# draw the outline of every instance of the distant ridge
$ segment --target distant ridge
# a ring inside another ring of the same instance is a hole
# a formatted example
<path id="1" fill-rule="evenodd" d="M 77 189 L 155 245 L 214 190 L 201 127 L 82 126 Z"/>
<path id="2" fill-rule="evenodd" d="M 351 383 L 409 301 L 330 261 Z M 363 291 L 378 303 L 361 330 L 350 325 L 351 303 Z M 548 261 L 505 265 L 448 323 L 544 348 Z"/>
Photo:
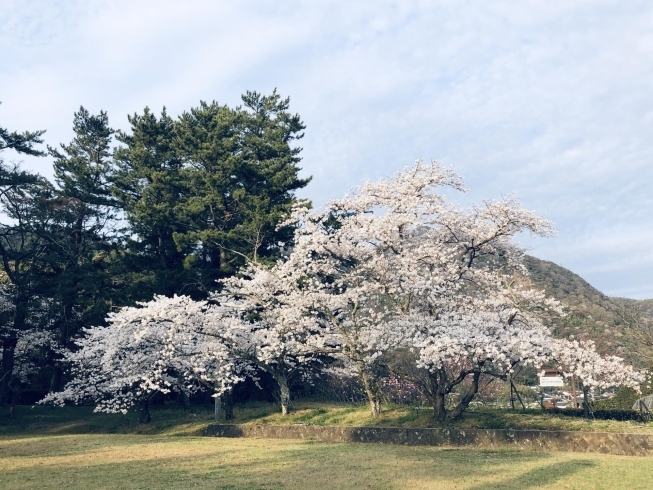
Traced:
<path id="1" fill-rule="evenodd" d="M 639 339 L 633 325 L 633 315 L 638 314 L 653 318 L 653 300 L 639 300 L 611 297 L 600 292 L 581 277 L 571 271 L 552 262 L 543 260 L 530 256 L 525 256 L 525 264 L 530 274 L 530 280 L 536 288 L 545 290 L 547 294 L 555 298 L 565 306 L 567 315 L 554 323 L 553 332 L 557 337 L 576 339 L 590 339 L 596 342 L 598 349 L 603 353 L 620 355 L 634 364 L 644 367 L 647 363 L 643 356 L 646 348 Z"/>
<path id="2" fill-rule="evenodd" d="M 526 255 L 524 262 L 528 269 L 533 283 L 537 286 L 545 288 L 547 293 L 557 298 L 573 302 L 573 304 L 581 303 L 584 301 L 601 304 L 608 308 L 612 303 L 612 298 L 599 291 L 580 276 L 569 270 L 553 262 L 539 259 L 535 257 Z"/>

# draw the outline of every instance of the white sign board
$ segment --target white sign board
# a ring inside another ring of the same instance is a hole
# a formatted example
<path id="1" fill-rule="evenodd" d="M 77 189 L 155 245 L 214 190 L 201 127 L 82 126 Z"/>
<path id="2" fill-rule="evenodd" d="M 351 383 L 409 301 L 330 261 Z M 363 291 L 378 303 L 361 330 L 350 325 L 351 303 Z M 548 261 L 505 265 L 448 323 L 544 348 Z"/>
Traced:
<path id="1" fill-rule="evenodd" d="M 552 377 L 539 377 L 540 381 L 539 385 L 542 387 L 561 387 L 564 385 L 564 381 L 562 377 L 554 376 L 556 377 L 550 376 Z"/>

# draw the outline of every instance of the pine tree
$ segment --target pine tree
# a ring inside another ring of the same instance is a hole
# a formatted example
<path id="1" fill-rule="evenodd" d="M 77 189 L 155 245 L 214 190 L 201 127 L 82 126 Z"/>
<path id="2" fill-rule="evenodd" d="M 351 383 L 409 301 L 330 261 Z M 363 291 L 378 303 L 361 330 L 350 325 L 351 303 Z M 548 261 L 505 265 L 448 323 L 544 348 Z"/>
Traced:
<path id="1" fill-rule="evenodd" d="M 75 199 L 86 204 L 88 208 L 93 208 L 93 215 L 98 220 L 105 220 L 113 216 L 113 209 L 117 203 L 111 194 L 110 183 L 113 173 L 113 164 L 111 158 L 111 142 L 114 131 L 110 128 L 107 113 L 102 111 L 96 116 L 91 115 L 83 106 L 74 115 L 73 129 L 76 135 L 69 145 L 60 144 L 62 152 L 57 149 L 49 147 L 49 154 L 55 158 L 53 165 L 55 180 L 60 190 L 60 195 Z"/>
<path id="2" fill-rule="evenodd" d="M 182 247 L 191 246 L 194 251 L 192 258 L 201 264 L 203 284 L 210 284 L 216 279 L 232 273 L 247 259 L 258 261 L 274 256 L 278 249 L 278 243 L 288 241 L 292 235 L 288 228 L 277 230 L 277 225 L 287 217 L 295 200 L 294 191 L 305 186 L 311 180 L 298 178 L 301 148 L 292 148 L 289 143 L 302 137 L 304 126 L 299 116 L 288 113 L 289 99 L 283 99 L 275 92 L 268 96 L 248 91 L 242 98 L 245 107 L 233 110 L 215 103 L 202 105 L 182 115 L 176 127 L 177 143 L 185 164 L 183 169 L 184 181 L 189 184 L 187 200 L 179 204 L 178 212 L 183 215 L 187 225 L 187 231 L 175 233 L 175 242 Z"/>
<path id="3" fill-rule="evenodd" d="M 14 355 L 19 332 L 24 330 L 30 302 L 38 292 L 35 287 L 37 269 L 32 269 L 31 264 L 39 257 L 43 244 L 33 236 L 28 225 L 23 219 L 37 208 L 35 204 L 40 200 L 43 187 L 47 187 L 46 183 L 37 175 L 21 170 L 18 164 L 6 165 L 0 155 L 0 203 L 13 222 L 8 224 L 0 222 L 0 258 L 3 270 L 12 286 L 12 298 L 15 304 L 11 323 L 0 330 L 0 340 L 2 344 L 2 359 L 0 368 L 0 404 L 5 404 L 14 367 Z M 0 126 L 0 154 L 7 149 L 13 150 L 17 153 L 43 157 L 44 153 L 34 147 L 43 142 L 41 138 L 45 131 L 12 132 Z"/>
<path id="4" fill-rule="evenodd" d="M 184 113 L 175 122 L 164 111 L 159 119 L 146 108 L 142 115 L 131 115 L 132 134 L 119 133 L 118 139 L 124 146 L 116 150 L 115 159 L 119 168 L 113 192 L 125 210 L 133 234 L 138 238 L 129 244 L 134 265 L 151 272 L 149 278 L 141 273 L 140 280 L 151 285 L 138 290 L 169 295 L 179 292 L 201 298 L 216 287 L 216 280 L 234 273 L 246 260 L 269 260 L 278 252 L 278 243 L 287 241 L 293 236 L 289 228 L 277 230 L 277 225 L 287 217 L 295 200 L 294 191 L 305 186 L 310 180 L 298 178 L 301 148 L 292 148 L 291 143 L 303 136 L 304 126 L 299 116 L 288 113 L 289 99 L 283 99 L 275 92 L 268 96 L 248 91 L 243 97 L 244 106 L 233 109 L 215 102 L 205 103 Z"/>
<path id="5" fill-rule="evenodd" d="M 112 256 L 118 243 L 115 236 L 116 202 L 110 192 L 110 184 L 114 171 L 110 148 L 113 131 L 109 126 L 106 111 L 93 116 L 81 106 L 79 111 L 75 113 L 73 127 L 75 135 L 70 144 L 61 144 L 59 149 L 49 147 L 49 154 L 55 158 L 54 165 L 55 180 L 57 187 L 47 209 L 47 219 L 37 232 L 51 244 L 45 257 L 53 274 L 57 277 L 48 294 L 52 301 L 52 322 L 56 327 L 60 344 L 67 347 L 84 326 L 101 324 L 110 306 L 112 290 L 110 272 Z M 50 390 L 58 390 L 61 378 L 61 366 L 55 363 Z"/>
<path id="6" fill-rule="evenodd" d="M 20 333 L 35 325 L 29 325 L 27 320 L 36 303 L 40 302 L 39 298 L 47 298 L 48 286 L 53 280 L 51 271 L 44 260 L 49 246 L 47 239 L 36 232 L 45 215 L 44 210 L 48 207 L 47 203 L 52 195 L 52 186 L 44 179 L 34 175 L 33 181 L 7 187 L 0 196 L 0 205 L 8 222 L 0 223 L 0 258 L 3 270 L 11 286 L 11 297 L 14 304 L 13 317 L 10 324 L 3 329 L 2 342 L 3 346 L 2 369 L 0 376 L 0 404 L 6 402 L 13 376 L 14 364 L 14 353 Z"/>
<path id="7" fill-rule="evenodd" d="M 154 294 L 172 295 L 178 292 L 183 292 L 185 284 L 195 282 L 184 269 L 185 250 L 179 250 L 172 236 L 184 228 L 184 223 L 180 223 L 175 210 L 179 201 L 185 199 L 185 187 L 180 180 L 181 161 L 174 145 L 174 123 L 164 109 L 159 119 L 146 107 L 142 115 L 134 114 L 128 118 L 131 125 L 131 134 L 119 131 L 116 139 L 124 145 L 115 150 L 114 159 L 117 169 L 113 182 L 112 190 L 129 224 L 128 234 L 125 238 L 126 248 L 124 259 L 125 269 L 124 281 L 131 286 L 130 297 L 134 300 L 151 299 Z"/>
<path id="8" fill-rule="evenodd" d="M 5 128 L 0 126 L 0 194 L 10 187 L 14 188 L 20 185 L 35 182 L 36 178 L 33 174 L 25 171 L 21 171 L 17 164 L 12 166 L 6 165 L 1 156 L 2 152 L 7 149 L 13 150 L 19 154 L 35 156 L 45 156 L 46 153 L 35 148 L 35 146 L 44 142 L 41 137 L 45 132 L 45 130 L 33 131 L 26 131 L 19 133 L 15 131 L 11 132 Z"/>

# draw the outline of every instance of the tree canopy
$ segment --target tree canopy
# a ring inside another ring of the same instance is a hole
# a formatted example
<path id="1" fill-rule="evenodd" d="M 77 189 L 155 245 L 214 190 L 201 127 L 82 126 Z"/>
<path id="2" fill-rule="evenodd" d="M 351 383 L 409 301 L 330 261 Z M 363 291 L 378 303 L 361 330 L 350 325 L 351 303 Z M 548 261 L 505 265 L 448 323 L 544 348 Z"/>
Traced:
<path id="1" fill-rule="evenodd" d="M 545 236 L 554 231 L 551 223 L 522 208 L 513 198 L 506 198 L 467 209 L 448 204 L 438 190 L 442 187 L 461 189 L 459 177 L 436 162 L 425 165 L 420 162 L 390 178 L 367 184 L 342 199 L 332 201 L 316 212 L 297 206 L 285 222 L 296 224 L 291 249 L 272 266 L 253 260 L 235 277 L 223 280 L 224 288 L 211 296 L 219 305 L 204 309 L 204 302 L 175 299 L 187 312 L 160 318 L 170 326 L 155 345 L 165 353 L 179 352 L 178 364 L 193 356 L 185 344 L 189 333 L 219 339 L 215 352 L 226 356 L 234 366 L 250 366 L 249 375 L 267 372 L 277 385 L 283 415 L 288 413 L 290 402 L 289 383 L 298 372 L 325 371 L 359 379 L 375 418 L 381 414 L 382 380 L 392 369 L 387 356 L 403 348 L 408 369 L 396 369 L 396 373 L 411 380 L 433 407 L 434 418 L 439 421 L 458 419 L 476 397 L 482 379 L 508 379 L 521 366 L 536 368 L 555 361 L 567 376 L 579 376 L 584 387 L 630 386 L 638 389 L 645 377 L 616 357 L 603 358 L 589 345 L 554 338 L 544 323 L 547 316 L 563 314 L 559 304 L 540 291 L 515 285 L 514 274 L 523 271 L 523 250 L 514 244 L 511 238 L 522 230 Z M 57 401 L 78 400 L 90 387 L 95 390 L 99 382 L 83 370 L 81 377 L 70 384 L 62 395 L 53 395 Z M 172 300 L 160 298 L 128 311 L 134 325 L 150 325 L 153 311 Z M 127 389 L 133 398 L 152 384 L 148 377 L 129 388 L 109 389 L 102 393 L 118 404 Z M 207 371 L 199 361 L 175 373 L 164 370 L 177 384 Z M 163 366 L 158 350 L 143 362 L 144 348 L 135 353 L 131 348 L 113 356 L 128 360 L 135 356 L 146 366 Z M 212 381 L 218 395 L 233 383 L 233 370 L 215 372 Z M 125 335 L 122 328 L 101 332 L 108 349 L 119 348 Z M 95 352 L 97 347 L 93 341 L 68 358 L 79 366 L 77 356 Z M 446 399 L 467 382 L 452 407 Z M 113 367 L 103 375 L 110 378 Z"/>
<path id="2" fill-rule="evenodd" d="M 237 108 L 205 101 L 173 118 L 164 108 L 158 115 L 147 107 L 128 116 L 129 129 L 115 132 L 105 111 L 93 114 L 83 107 L 74 113 L 72 141 L 41 151 L 43 131 L 11 132 L 0 127 L 0 151 L 52 158 L 54 181 L 0 160 L 0 340 L 2 347 L 0 403 L 16 403 L 28 390 L 55 404 L 93 402 L 100 411 L 123 412 L 138 404 L 143 422 L 149 421 L 149 401 L 174 392 L 184 398 L 207 390 L 217 401 L 230 400 L 238 386 L 269 386 L 286 415 L 290 409 L 293 387 L 326 376 L 352 380 L 368 401 L 373 418 L 379 415 L 388 379 L 408 381 L 432 407 L 435 420 L 459 419 L 483 386 L 496 379 L 510 383 L 518 369 L 557 365 L 564 376 L 578 382 L 587 398 L 589 390 L 619 385 L 639 389 L 644 373 L 601 351 L 592 342 L 555 338 L 549 325 L 566 314 L 559 303 L 528 283 L 525 251 L 513 242 L 520 232 L 549 237 L 554 231 L 552 223 L 527 210 L 510 196 L 464 208 L 447 201 L 445 194 L 464 190 L 454 169 L 420 161 L 390 177 L 367 183 L 316 210 L 295 195 L 311 180 L 300 176 L 301 148 L 297 145 L 306 127 L 298 114 L 290 112 L 290 100 L 274 93 L 246 92 Z"/>
<path id="3" fill-rule="evenodd" d="M 0 404 L 9 400 L 10 379 L 14 379 L 14 393 L 27 385 L 12 375 L 15 346 L 24 331 L 45 330 L 59 347 L 48 348 L 31 382 L 42 385 L 49 377 L 49 390 L 58 390 L 66 363 L 62 362 L 61 349 L 77 350 L 76 342 L 85 335 L 84 328 L 106 325 L 108 313 L 158 295 L 186 294 L 200 300 L 219 288 L 217 280 L 228 277 L 249 260 L 275 261 L 280 243 L 292 238 L 292 227 L 277 227 L 287 218 L 296 200 L 294 193 L 311 180 L 298 177 L 301 148 L 293 144 L 304 135 L 300 116 L 289 112 L 290 102 L 274 92 L 270 96 L 247 91 L 238 107 L 203 102 L 174 119 L 164 110 L 157 116 L 148 108 L 128 116 L 129 131 L 114 131 L 104 110 L 94 115 L 82 106 L 73 116 L 73 140 L 45 150 L 39 149 L 44 131 L 15 132 L 0 127 L 0 150 L 52 158 L 54 182 L 20 169 L 19 165 L 0 162 L 0 204 L 5 220 L 0 223 L 0 252 L 8 301 L 13 304 L 2 332 L 3 358 L 0 389 Z"/>

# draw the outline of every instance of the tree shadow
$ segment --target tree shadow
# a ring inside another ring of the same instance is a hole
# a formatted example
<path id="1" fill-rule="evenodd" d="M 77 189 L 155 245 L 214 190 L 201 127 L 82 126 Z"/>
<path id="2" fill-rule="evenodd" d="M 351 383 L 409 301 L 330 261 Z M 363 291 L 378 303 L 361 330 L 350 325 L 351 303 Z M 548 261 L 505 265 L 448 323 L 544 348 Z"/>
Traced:
<path id="1" fill-rule="evenodd" d="M 557 463 L 555 463 L 541 467 L 535 468 L 523 474 L 509 478 L 500 482 L 488 483 L 484 483 L 470 488 L 467 490 L 512 489 L 523 489 L 532 488 L 554 483 L 558 480 L 588 468 L 597 467 L 596 463 L 589 460 L 573 460 Z"/>
<path id="2" fill-rule="evenodd" d="M 75 487 L 80 488 L 262 488 L 310 488 L 314 490 L 333 488 L 357 489 L 362 488 L 405 488 L 406 477 L 442 488 L 462 475 L 490 480 L 500 477 L 501 468 L 543 462 L 551 456 L 539 452 L 466 450 L 372 444 L 335 444 L 316 442 L 255 439 L 155 438 L 140 436 L 116 437 L 96 436 L 82 441 L 79 447 L 65 447 L 61 438 L 50 438 L 50 448 L 44 442 L 36 447 L 27 447 L 32 441 L 25 441 L 12 448 L 5 448 L 4 457 L 21 458 L 20 465 L 14 466 L 9 460 L 1 471 L 6 489 L 36 487 L 46 484 L 51 488 Z"/>

